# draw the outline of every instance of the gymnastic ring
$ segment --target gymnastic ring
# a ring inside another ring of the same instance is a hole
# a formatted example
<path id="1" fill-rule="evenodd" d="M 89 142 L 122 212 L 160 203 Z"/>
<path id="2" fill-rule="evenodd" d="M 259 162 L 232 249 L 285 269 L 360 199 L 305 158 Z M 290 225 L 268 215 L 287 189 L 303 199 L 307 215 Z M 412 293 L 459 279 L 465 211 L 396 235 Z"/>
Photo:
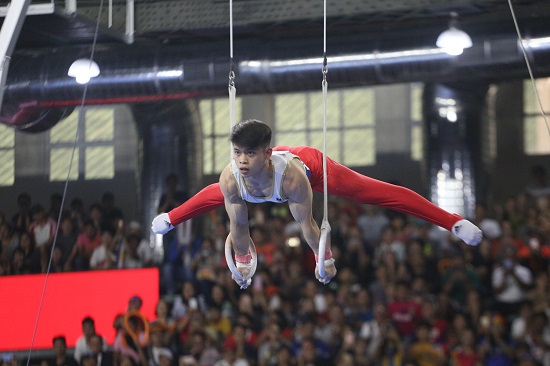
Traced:
<path id="1" fill-rule="evenodd" d="M 323 220 L 320 231 L 321 231 L 320 236 L 319 248 L 318 249 L 317 264 L 320 278 L 325 278 L 326 274 L 325 269 L 325 258 L 326 246 L 327 238 L 331 231 L 330 225 L 327 220 Z"/>
<path id="2" fill-rule="evenodd" d="M 133 310 L 128 312 L 124 316 L 124 328 L 127 333 L 134 341 L 137 346 L 143 348 L 149 345 L 149 322 L 142 313 L 137 310 Z M 143 322 L 144 326 L 145 339 L 142 341 L 139 340 L 139 336 L 132 330 L 130 326 L 129 321 L 133 317 L 137 317 Z M 124 337 L 122 337 L 123 343 L 126 343 Z"/>
<path id="3" fill-rule="evenodd" d="M 227 264 L 232 274 L 240 281 L 244 281 L 244 279 L 238 271 L 234 262 L 233 261 L 232 252 L 231 233 L 227 237 L 225 244 L 225 256 Z M 250 240 L 249 251 L 252 257 L 251 261 L 252 267 L 249 277 L 243 285 L 241 285 L 241 289 L 245 289 L 251 284 L 253 275 L 255 274 L 257 267 L 257 254 L 255 246 L 251 238 Z"/>

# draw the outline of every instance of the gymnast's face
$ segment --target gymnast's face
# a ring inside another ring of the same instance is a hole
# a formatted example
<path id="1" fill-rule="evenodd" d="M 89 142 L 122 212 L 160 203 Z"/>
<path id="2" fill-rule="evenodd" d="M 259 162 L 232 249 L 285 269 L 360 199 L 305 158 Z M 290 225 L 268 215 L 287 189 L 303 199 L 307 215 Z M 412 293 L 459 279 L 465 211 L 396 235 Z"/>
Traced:
<path id="1" fill-rule="evenodd" d="M 235 145 L 233 147 L 233 157 L 239 169 L 240 173 L 244 176 L 252 176 L 266 167 L 270 157 L 272 153 L 272 149 L 269 147 L 258 147 L 253 149 Z"/>

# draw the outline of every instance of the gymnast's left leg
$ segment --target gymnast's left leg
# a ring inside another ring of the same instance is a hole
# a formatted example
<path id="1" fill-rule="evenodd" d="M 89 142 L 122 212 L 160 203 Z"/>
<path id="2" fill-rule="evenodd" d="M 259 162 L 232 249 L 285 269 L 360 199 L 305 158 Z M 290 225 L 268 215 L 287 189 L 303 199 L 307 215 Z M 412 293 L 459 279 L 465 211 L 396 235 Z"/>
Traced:
<path id="1" fill-rule="evenodd" d="M 371 204 L 381 206 L 415 216 L 451 231 L 469 245 L 476 245 L 481 241 L 482 235 L 481 230 L 469 221 L 464 219 L 460 215 L 450 213 L 437 206 L 417 193 L 407 188 L 377 180 L 360 174 L 343 165 L 342 165 L 327 157 L 328 194 L 342 197 L 361 204 Z M 319 172 L 313 172 L 313 167 L 318 170 L 318 160 L 322 161 L 322 153 L 316 149 L 303 147 L 299 150 L 299 155 L 303 162 L 311 168 L 313 174 L 318 176 Z M 321 169 L 321 179 L 312 182 L 312 189 L 319 192 L 323 192 L 322 173 Z"/>

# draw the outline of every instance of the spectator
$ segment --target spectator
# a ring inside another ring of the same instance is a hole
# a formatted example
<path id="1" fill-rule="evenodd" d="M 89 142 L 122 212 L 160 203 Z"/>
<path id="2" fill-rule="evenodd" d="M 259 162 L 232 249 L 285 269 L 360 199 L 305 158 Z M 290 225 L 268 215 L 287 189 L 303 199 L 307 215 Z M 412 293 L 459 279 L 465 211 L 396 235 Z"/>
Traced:
<path id="1" fill-rule="evenodd" d="M 117 267 L 118 251 L 117 244 L 113 230 L 111 228 L 107 228 L 102 232 L 101 237 L 101 245 L 94 249 L 90 258 L 90 269 L 95 270 L 101 270 L 112 269 Z"/>
<path id="2" fill-rule="evenodd" d="M 367 342 L 367 346 L 366 351 L 370 358 L 374 358 L 383 340 L 384 329 L 391 325 L 391 319 L 388 319 L 386 305 L 382 302 L 376 302 L 374 305 L 374 317 L 373 319 L 362 323 L 359 330 L 359 337 Z"/>
<path id="3" fill-rule="evenodd" d="M 165 338 L 164 342 L 166 345 L 170 344 L 174 337 L 174 333 L 176 325 L 176 321 L 172 317 L 170 313 L 170 305 L 166 300 L 160 299 L 156 306 L 155 312 L 156 318 L 152 324 L 156 324 L 164 329 L 163 333 Z"/>
<path id="4" fill-rule="evenodd" d="M 174 357 L 172 351 L 168 348 L 162 348 L 157 352 L 157 356 L 158 360 L 157 361 L 154 365 L 163 366 L 169 366 L 173 365 L 173 359 Z M 152 363 L 153 362 L 148 363 L 151 365 Z"/>
<path id="5" fill-rule="evenodd" d="M 445 342 L 445 336 L 447 331 L 448 323 L 446 319 L 442 317 L 439 311 L 439 305 L 436 299 L 432 296 L 425 296 L 421 303 L 421 308 L 422 320 L 428 324 L 430 328 L 429 334 L 430 336 L 430 341 L 435 344 L 442 346 Z"/>
<path id="6" fill-rule="evenodd" d="M 309 318 L 297 325 L 294 330 L 292 348 L 293 346 L 293 354 L 298 355 L 303 347 L 303 342 L 307 339 L 313 340 L 313 344 L 315 351 L 320 358 L 325 360 L 329 358 L 330 352 L 328 344 L 318 336 L 318 329 L 316 329 L 316 323 L 313 318 Z"/>
<path id="7" fill-rule="evenodd" d="M 540 231 L 533 232 L 528 235 L 527 242 L 529 244 L 517 248 L 517 257 L 521 264 L 529 268 L 534 276 L 538 273 L 545 272 L 550 262 L 550 246 L 548 242 L 548 237 Z M 541 226 L 550 224 L 550 221 L 546 220 Z"/>
<path id="8" fill-rule="evenodd" d="M 457 254 L 450 260 L 450 265 L 444 271 L 441 282 L 442 286 L 442 291 L 450 297 L 450 299 L 456 301 L 460 306 L 464 306 L 466 304 L 467 296 L 469 290 L 479 290 L 481 287 L 481 281 L 478 274 L 473 270 L 472 266 L 468 266 L 465 262 L 463 254 Z"/>
<path id="9" fill-rule="evenodd" d="M 15 250 L 19 244 L 19 235 L 14 233 L 11 225 L 7 222 L 2 222 L 0 225 L 0 261 L 6 264 L 9 263 L 12 257 Z"/>
<path id="10" fill-rule="evenodd" d="M 96 334 L 95 323 L 94 319 L 91 317 L 85 317 L 82 321 L 82 330 L 83 334 L 77 339 L 74 352 L 74 357 L 77 362 L 81 363 L 81 359 L 84 354 L 88 354 L 92 352 L 92 350 L 90 347 L 92 336 Z M 103 338 L 103 349 L 105 350 L 107 346 L 106 342 Z"/>
<path id="11" fill-rule="evenodd" d="M 480 338 L 478 346 L 480 357 L 485 365 L 496 365 L 511 366 L 513 363 L 513 343 L 506 333 L 506 327 L 505 318 L 499 314 L 485 314 L 480 320 L 480 327 L 479 332 Z"/>
<path id="12" fill-rule="evenodd" d="M 388 306 L 388 312 L 394 324 L 396 329 L 399 334 L 399 338 L 407 343 L 411 341 L 415 335 L 415 323 L 421 319 L 421 309 L 420 305 L 412 300 L 409 293 L 409 284 L 403 281 L 397 283 L 395 296 L 395 300 L 390 302 Z"/>
<path id="13" fill-rule="evenodd" d="M 384 263 L 380 263 L 376 268 L 374 272 L 374 276 L 373 280 L 369 282 L 368 289 L 370 294 L 372 298 L 372 302 L 380 302 L 387 303 L 386 291 L 385 290 L 389 285 L 392 280 L 390 273 L 388 271 L 388 267 Z"/>
<path id="14" fill-rule="evenodd" d="M 369 245 L 368 247 L 362 238 L 360 230 L 357 226 L 353 225 L 349 227 L 349 228 L 345 237 L 346 246 L 339 258 L 340 263 L 351 268 L 357 277 L 362 279 L 372 277 L 373 268 L 372 263 L 373 251 Z"/>
<path id="15" fill-rule="evenodd" d="M 450 352 L 452 364 L 454 366 L 476 366 L 481 363 L 481 359 L 478 351 L 476 345 L 475 333 L 472 329 L 467 328 L 462 331 L 459 337 L 460 339 L 459 344 Z"/>
<path id="16" fill-rule="evenodd" d="M 27 193 L 20 193 L 17 199 L 18 210 L 12 218 L 12 226 L 15 232 L 19 234 L 24 232 L 28 232 L 31 224 L 33 220 L 31 212 L 31 196 Z"/>
<path id="17" fill-rule="evenodd" d="M 70 202 L 69 216 L 73 222 L 73 229 L 76 234 L 83 230 L 83 226 L 84 222 L 88 215 L 84 211 L 84 204 L 80 198 L 75 198 Z"/>
<path id="18" fill-rule="evenodd" d="M 404 363 L 404 354 L 405 350 L 404 344 L 401 340 L 398 332 L 396 328 L 390 325 L 382 330 L 382 341 L 376 353 L 376 359 L 384 365 L 399 365 Z"/>
<path id="19" fill-rule="evenodd" d="M 529 326 L 525 339 L 529 354 L 533 356 L 534 360 L 538 363 L 544 365 L 548 365 L 550 362 L 550 328 L 548 322 L 548 316 L 543 312 L 538 312 L 533 315 L 532 321 Z"/>
<path id="20" fill-rule="evenodd" d="M 128 309 L 124 317 L 124 326 L 118 334 L 114 341 L 113 348 L 115 364 L 118 362 L 122 363 L 127 357 L 133 363 L 143 366 L 148 365 L 148 360 L 144 350 L 148 345 L 148 322 L 144 316 L 138 310 L 141 306 L 141 299 L 138 297 L 132 297 L 129 302 Z"/>
<path id="21" fill-rule="evenodd" d="M 250 366 L 249 362 L 244 358 L 237 356 L 237 351 L 236 346 L 224 345 L 222 348 L 222 359 L 216 362 L 214 366 Z"/>
<path id="22" fill-rule="evenodd" d="M 281 327 L 275 322 L 273 321 L 267 324 L 264 331 L 258 340 L 258 366 L 264 366 L 269 365 L 276 360 L 276 356 L 278 349 L 288 342 L 283 338 L 281 331 Z M 314 344 L 311 345 L 314 351 Z"/>
<path id="23" fill-rule="evenodd" d="M 216 343 L 221 343 L 225 338 L 231 331 L 231 322 L 228 316 L 222 314 L 221 307 L 214 305 L 208 307 L 206 330 L 216 341 Z"/>
<path id="24" fill-rule="evenodd" d="M 91 220 L 95 227 L 98 233 L 102 233 L 101 232 L 106 226 L 105 220 L 104 219 L 103 210 L 101 204 L 97 203 L 94 203 L 90 206 L 89 211 L 88 217 L 84 222 L 84 227 L 85 225 L 87 220 Z"/>
<path id="25" fill-rule="evenodd" d="M 168 212 L 182 204 L 186 200 L 188 199 L 187 195 L 184 191 L 179 189 L 179 180 L 176 174 L 169 174 L 165 179 L 165 191 L 161 196 L 157 210 L 157 213 Z"/>
<path id="26" fill-rule="evenodd" d="M 357 225 L 360 229 L 363 235 L 363 239 L 372 249 L 381 239 L 383 229 L 389 225 L 390 221 L 383 211 L 383 209 L 374 205 L 364 205 L 365 212 L 357 218 Z"/>
<path id="27" fill-rule="evenodd" d="M 166 354 L 166 350 L 170 351 L 170 359 L 174 359 L 169 347 L 170 345 L 169 340 L 167 340 L 168 328 L 163 324 L 157 321 L 151 323 L 150 328 L 150 336 L 148 350 L 149 366 L 160 366 L 160 357 L 162 353 Z"/>
<path id="28" fill-rule="evenodd" d="M 431 326 L 428 322 L 421 321 L 417 326 L 415 332 L 416 340 L 411 343 L 408 358 L 411 361 L 415 364 L 421 366 L 438 366 L 444 364 L 444 355 L 441 351 L 430 339 L 430 330 Z"/>
<path id="29" fill-rule="evenodd" d="M 191 263 L 191 267 L 195 275 L 199 291 L 209 297 L 212 288 L 215 282 L 216 272 L 217 266 L 221 259 L 220 253 L 216 251 L 213 241 L 209 238 L 204 238 L 202 241 L 200 250 L 194 255 Z"/>
<path id="30" fill-rule="evenodd" d="M 7 269 L 4 270 L 5 273 L 13 275 L 28 274 L 30 273 L 30 268 L 26 267 L 25 258 L 25 254 L 19 246 L 14 252 L 13 257 Z"/>
<path id="31" fill-rule="evenodd" d="M 283 344 L 277 351 L 274 363 L 274 365 L 279 366 L 295 366 L 297 365 L 297 361 L 293 354 L 292 353 L 290 347 L 287 345 Z"/>
<path id="32" fill-rule="evenodd" d="M 21 265 L 16 265 L 13 269 L 16 271 L 12 274 L 40 273 L 41 273 L 44 263 L 41 259 L 40 253 L 36 248 L 33 238 L 30 233 L 20 233 L 20 243 L 14 254 L 14 261 L 16 256 L 19 257 L 20 254 L 22 254 L 22 261 Z M 23 271 L 18 273 L 17 271 Z"/>
<path id="33" fill-rule="evenodd" d="M 527 292 L 532 284 L 532 275 L 529 269 L 518 263 L 515 249 L 511 246 L 507 246 L 504 250 L 500 263 L 494 269 L 492 273 L 492 288 L 495 295 L 496 305 L 496 309 L 503 313 L 505 317 L 512 317 L 518 314 L 521 303 L 526 299 Z"/>
<path id="34" fill-rule="evenodd" d="M 53 338 L 53 344 L 54 358 L 47 361 L 49 366 L 78 366 L 77 362 L 74 358 L 67 355 L 67 347 L 66 340 L 65 336 L 58 336 Z"/>
<path id="35" fill-rule="evenodd" d="M 526 298 L 533 303 L 533 311 L 536 312 L 547 311 L 550 307 L 550 299 L 548 295 L 550 292 L 550 284 L 547 272 L 538 273 L 535 277 L 533 288 L 528 291 L 526 295 Z"/>
<path id="36" fill-rule="evenodd" d="M 402 263 L 405 258 L 406 250 L 404 242 L 397 239 L 395 235 L 395 230 L 392 226 L 388 226 L 383 229 L 382 233 L 382 237 L 381 241 L 377 243 L 374 252 L 374 257 L 373 261 L 376 266 L 383 261 L 385 256 L 389 252 L 394 254 L 397 263 Z"/>
<path id="37" fill-rule="evenodd" d="M 142 238 L 140 234 L 133 232 L 129 232 L 125 237 L 121 251 L 119 257 L 118 268 L 144 268 L 147 259 L 142 257 L 138 251 Z"/>
<path id="38" fill-rule="evenodd" d="M 97 334 L 92 334 L 88 342 L 90 351 L 96 357 L 97 361 L 97 366 L 115 366 L 114 361 L 114 355 L 113 351 L 107 349 L 104 339 L 101 335 Z"/>
<path id="39" fill-rule="evenodd" d="M 236 358 L 247 360 L 248 363 L 255 364 L 257 359 L 257 350 L 255 346 L 256 340 L 255 335 L 244 322 L 236 322 L 231 331 L 227 336 L 222 345 L 222 349 L 227 348 L 234 350 Z"/>
<path id="40" fill-rule="evenodd" d="M 56 222 L 52 219 L 41 205 L 35 205 L 31 210 L 33 220 L 29 228 L 29 232 L 32 236 L 37 249 L 40 254 L 42 263 L 46 263 L 48 261 L 51 248 L 57 228 Z"/>
<path id="41" fill-rule="evenodd" d="M 211 293 L 209 299 L 209 305 L 218 306 L 221 310 L 222 315 L 227 316 L 232 316 L 234 312 L 233 305 L 226 295 L 226 291 L 224 287 L 219 284 L 215 284 L 211 289 Z"/>
<path id="42" fill-rule="evenodd" d="M 191 365 L 212 366 L 221 359 L 219 352 L 213 347 L 209 338 L 208 337 L 206 332 L 199 330 L 195 330 L 191 335 L 187 348 L 182 358 L 180 358 L 180 365 L 183 366 Z"/>
<path id="43" fill-rule="evenodd" d="M 315 345 L 315 341 L 311 338 L 307 338 L 302 341 L 300 349 L 297 355 L 297 364 L 301 366 L 312 365 L 318 365 L 326 362 L 326 360 L 320 359 L 316 352 Z"/>
<path id="44" fill-rule="evenodd" d="M 48 270 L 52 273 L 59 273 L 64 272 L 64 268 L 65 268 L 64 264 L 63 253 L 61 249 L 61 248 L 56 245 L 53 249 L 51 260 L 50 269 Z"/>
<path id="45" fill-rule="evenodd" d="M 87 353 L 83 355 L 82 356 L 80 366 L 98 366 L 98 360 L 96 356 L 92 353 Z"/>
<path id="46" fill-rule="evenodd" d="M 519 343 L 524 341 L 533 320 L 533 305 L 530 301 L 526 301 L 522 303 L 519 312 L 519 316 L 514 318 L 511 323 L 510 332 L 512 338 Z"/>
<path id="47" fill-rule="evenodd" d="M 78 233 L 75 229 L 73 221 L 69 215 L 64 215 L 61 219 L 59 230 L 55 245 L 61 249 L 62 253 L 62 261 L 66 262 L 72 251 L 76 243 L 78 237 Z"/>
<path id="48" fill-rule="evenodd" d="M 50 197 L 50 208 L 48 213 L 51 218 L 56 222 L 60 217 L 60 212 L 64 216 L 68 214 L 68 211 L 64 208 L 62 208 L 62 206 L 63 196 L 59 193 L 53 193 Z"/>
<path id="49" fill-rule="evenodd" d="M 105 192 L 102 197 L 101 202 L 101 207 L 103 215 L 103 220 L 104 224 L 103 228 L 109 228 L 116 231 L 119 225 L 119 222 L 123 220 L 124 216 L 122 210 L 115 205 L 115 197 L 113 193 L 109 192 Z"/>
<path id="50" fill-rule="evenodd" d="M 206 311 L 206 307 L 204 299 L 202 295 L 198 294 L 195 285 L 190 281 L 186 281 L 183 285 L 181 295 L 175 298 L 174 303 L 172 309 L 172 317 L 177 320 L 183 317 L 191 310 L 198 310 L 203 313 Z"/>
<path id="51" fill-rule="evenodd" d="M 91 256 L 95 248 L 99 247 L 101 244 L 101 234 L 93 220 L 86 220 L 84 223 L 84 231 L 78 235 L 77 241 L 66 263 L 67 270 L 71 270 L 73 266 L 76 271 L 88 270 L 89 268 Z"/>
<path id="52" fill-rule="evenodd" d="M 154 249 L 149 242 L 144 236 L 141 225 L 136 221 L 131 221 L 126 228 L 126 235 L 134 234 L 140 238 L 140 241 L 137 248 L 137 254 L 143 264 L 144 267 L 149 267 L 153 266 Z"/>

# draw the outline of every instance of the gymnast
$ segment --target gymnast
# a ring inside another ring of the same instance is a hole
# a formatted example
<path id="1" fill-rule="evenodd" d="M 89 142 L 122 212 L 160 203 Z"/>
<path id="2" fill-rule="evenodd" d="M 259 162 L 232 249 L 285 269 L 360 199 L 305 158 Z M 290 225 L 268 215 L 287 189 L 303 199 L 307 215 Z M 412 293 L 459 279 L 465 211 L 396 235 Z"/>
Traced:
<path id="1" fill-rule="evenodd" d="M 323 192 L 323 153 L 317 149 L 305 146 L 283 146 L 271 147 L 271 130 L 267 124 L 257 120 L 247 120 L 237 124 L 231 129 L 230 140 L 233 145 L 233 159 L 220 175 L 219 183 L 209 185 L 178 207 L 169 212 L 158 215 L 152 222 L 152 231 L 157 234 L 164 234 L 180 223 L 225 205 L 230 222 L 229 239 L 235 252 L 236 267 L 242 278 L 232 277 L 241 287 L 249 276 L 252 267 L 249 246 L 251 242 L 248 223 L 248 212 L 246 203 L 279 202 L 288 202 L 291 213 L 302 229 L 303 235 L 318 261 L 320 230 L 312 215 L 312 191 Z M 327 194 L 342 197 L 357 203 L 377 205 L 418 217 L 450 231 L 469 245 L 477 245 L 482 239 L 481 230 L 471 222 L 440 208 L 410 189 L 380 181 L 360 174 L 327 157 Z M 325 275 L 322 279 L 317 267 L 314 274 L 320 282 L 326 284 L 336 275 L 336 269 L 330 246 L 330 241 L 328 237 L 324 255 Z"/>

